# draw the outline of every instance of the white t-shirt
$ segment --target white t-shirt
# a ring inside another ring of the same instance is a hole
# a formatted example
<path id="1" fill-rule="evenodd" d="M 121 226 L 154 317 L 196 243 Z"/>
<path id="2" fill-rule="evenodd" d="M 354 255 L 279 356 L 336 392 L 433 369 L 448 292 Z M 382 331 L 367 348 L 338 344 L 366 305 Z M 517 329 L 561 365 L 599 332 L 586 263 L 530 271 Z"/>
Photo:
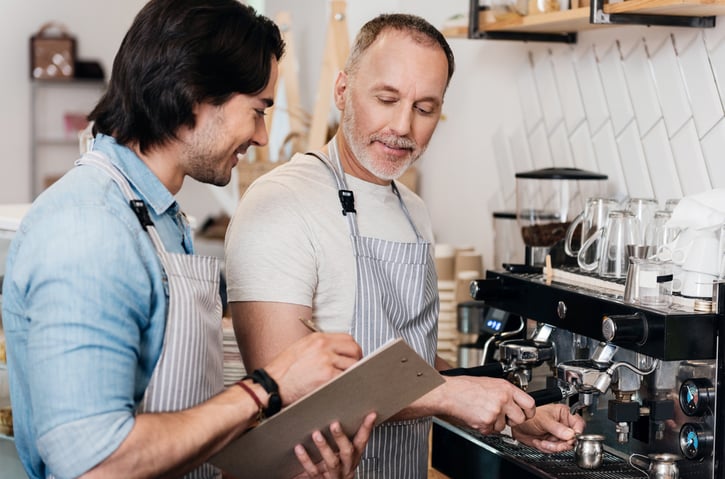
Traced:
<path id="1" fill-rule="evenodd" d="M 343 215 L 336 184 L 331 171 L 316 156 L 297 154 L 287 163 L 274 169 L 254 182 L 242 198 L 227 231 L 225 243 L 228 301 L 267 301 L 297 304 L 313 307 L 313 321 L 325 332 L 347 332 L 351 323 L 355 301 L 356 269 L 347 217 Z M 346 174 L 347 188 L 353 191 L 358 227 L 360 235 L 400 242 L 416 242 L 416 236 L 391 187 L 373 184 Z M 426 241 L 433 242 L 433 234 L 428 212 L 421 198 L 403 185 L 396 183 L 416 227 Z"/>

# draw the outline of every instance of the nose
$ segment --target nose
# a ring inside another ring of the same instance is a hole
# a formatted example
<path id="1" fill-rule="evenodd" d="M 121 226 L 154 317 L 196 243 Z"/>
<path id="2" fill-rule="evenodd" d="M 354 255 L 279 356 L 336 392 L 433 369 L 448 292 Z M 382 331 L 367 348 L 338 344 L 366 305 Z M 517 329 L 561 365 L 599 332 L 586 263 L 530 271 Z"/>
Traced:
<path id="1" fill-rule="evenodd" d="M 265 146 L 268 142 L 268 135 L 266 123 L 262 117 L 256 122 L 254 134 L 251 139 L 252 144 L 256 146 Z"/>
<path id="2" fill-rule="evenodd" d="M 413 115 L 412 105 L 405 104 L 404 102 L 401 102 L 392 109 L 391 115 L 389 123 L 389 127 L 397 136 L 405 136 L 409 134 L 411 130 Z"/>

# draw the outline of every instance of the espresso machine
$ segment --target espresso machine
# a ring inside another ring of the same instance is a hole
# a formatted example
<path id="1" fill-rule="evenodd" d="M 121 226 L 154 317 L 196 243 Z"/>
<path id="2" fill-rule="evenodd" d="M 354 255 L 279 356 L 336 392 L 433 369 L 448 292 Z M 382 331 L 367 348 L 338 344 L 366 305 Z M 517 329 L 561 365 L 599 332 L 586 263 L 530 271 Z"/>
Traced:
<path id="1" fill-rule="evenodd" d="M 483 375 L 504 377 L 528 392 L 540 403 L 561 402 L 586 420 L 585 434 L 604 437 L 601 464 L 589 470 L 578 465 L 574 452 L 545 454 L 503 436 L 487 436 L 434 418 L 432 438 L 432 467 L 453 478 L 482 477 L 553 478 L 643 478 L 650 471 L 666 466 L 678 470 L 680 479 L 725 478 L 724 395 L 719 379 L 725 370 L 725 283 L 714 283 L 714 311 L 700 312 L 684 301 L 659 308 L 628 303 L 623 300 L 624 282 L 554 269 L 553 273 L 535 272 L 487 271 L 484 278 L 471 282 L 471 297 L 491 307 L 527 319 L 524 338 L 499 338 L 491 346 L 495 352 L 485 362 Z M 668 457 L 666 464 L 657 458 Z"/>

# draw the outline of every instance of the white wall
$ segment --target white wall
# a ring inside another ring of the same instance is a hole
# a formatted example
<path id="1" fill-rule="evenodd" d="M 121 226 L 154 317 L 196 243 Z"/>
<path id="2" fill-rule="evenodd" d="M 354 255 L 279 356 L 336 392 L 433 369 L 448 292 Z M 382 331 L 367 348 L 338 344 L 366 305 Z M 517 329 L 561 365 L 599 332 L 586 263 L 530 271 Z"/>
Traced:
<path id="1" fill-rule="evenodd" d="M 492 211 L 513 208 L 514 173 L 528 168 L 567 164 L 610 174 L 610 192 L 619 196 L 656 196 L 659 200 L 725 185 L 725 161 L 719 157 L 725 146 L 722 83 L 725 78 L 725 26 L 707 30 L 631 26 L 580 33 L 577 45 L 458 39 L 449 40 L 457 59 L 457 70 L 447 94 L 443 120 L 419 165 L 421 194 L 429 205 L 438 241 L 476 246 L 484 255 L 488 268 L 493 254 Z M 99 58 L 109 73 L 112 58 L 123 35 L 144 0 L 95 2 L 90 0 L 34 1 L 6 0 L 0 3 L 0 46 L 5 72 L 0 109 L 0 139 L 6 153 L 0 159 L 0 202 L 27 201 L 28 113 L 28 37 L 47 19 L 63 20 L 78 36 L 79 58 Z M 281 9 L 291 11 L 299 64 L 302 106 L 312 111 L 327 26 L 327 0 L 265 0 L 266 13 L 272 17 Z M 451 15 L 467 12 L 468 0 L 347 0 L 347 22 L 351 38 L 365 21 L 382 12 L 401 11 L 419 14 L 438 26 Z M 179 196 L 184 208 L 199 219 L 220 209 L 207 189 L 188 181 Z M 86 15 L 95 20 L 87 24 L 80 19 Z"/>
<path id="2" fill-rule="evenodd" d="M 77 55 L 79 59 L 100 61 L 108 77 L 113 57 L 136 13 L 146 1 L 142 0 L 126 0 L 119 2 L 108 0 L 97 1 L 87 0 L 2 0 L 0 4 L 0 53 L 2 77 L 0 92 L 0 143 L 3 153 L 0 157 L 0 203 L 24 202 L 31 200 L 29 171 L 30 145 L 30 115 L 29 44 L 30 38 L 43 23 L 52 20 L 62 22 L 77 38 Z"/>

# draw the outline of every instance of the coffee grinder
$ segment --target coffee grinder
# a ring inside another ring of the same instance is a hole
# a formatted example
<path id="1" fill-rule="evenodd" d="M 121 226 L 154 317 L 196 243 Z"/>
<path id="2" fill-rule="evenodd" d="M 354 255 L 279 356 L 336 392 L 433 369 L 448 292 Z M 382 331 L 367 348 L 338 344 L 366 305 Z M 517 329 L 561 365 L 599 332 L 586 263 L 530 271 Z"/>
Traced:
<path id="1" fill-rule="evenodd" d="M 604 195 L 607 176 L 603 174 L 572 168 L 555 167 L 516 173 L 516 203 L 517 217 L 523 241 L 525 245 L 525 264 L 532 266 L 543 266 L 547 255 L 551 255 L 552 265 L 564 264 L 568 261 L 563 249 L 563 242 L 569 225 L 573 219 L 584 207 L 587 198 Z"/>

